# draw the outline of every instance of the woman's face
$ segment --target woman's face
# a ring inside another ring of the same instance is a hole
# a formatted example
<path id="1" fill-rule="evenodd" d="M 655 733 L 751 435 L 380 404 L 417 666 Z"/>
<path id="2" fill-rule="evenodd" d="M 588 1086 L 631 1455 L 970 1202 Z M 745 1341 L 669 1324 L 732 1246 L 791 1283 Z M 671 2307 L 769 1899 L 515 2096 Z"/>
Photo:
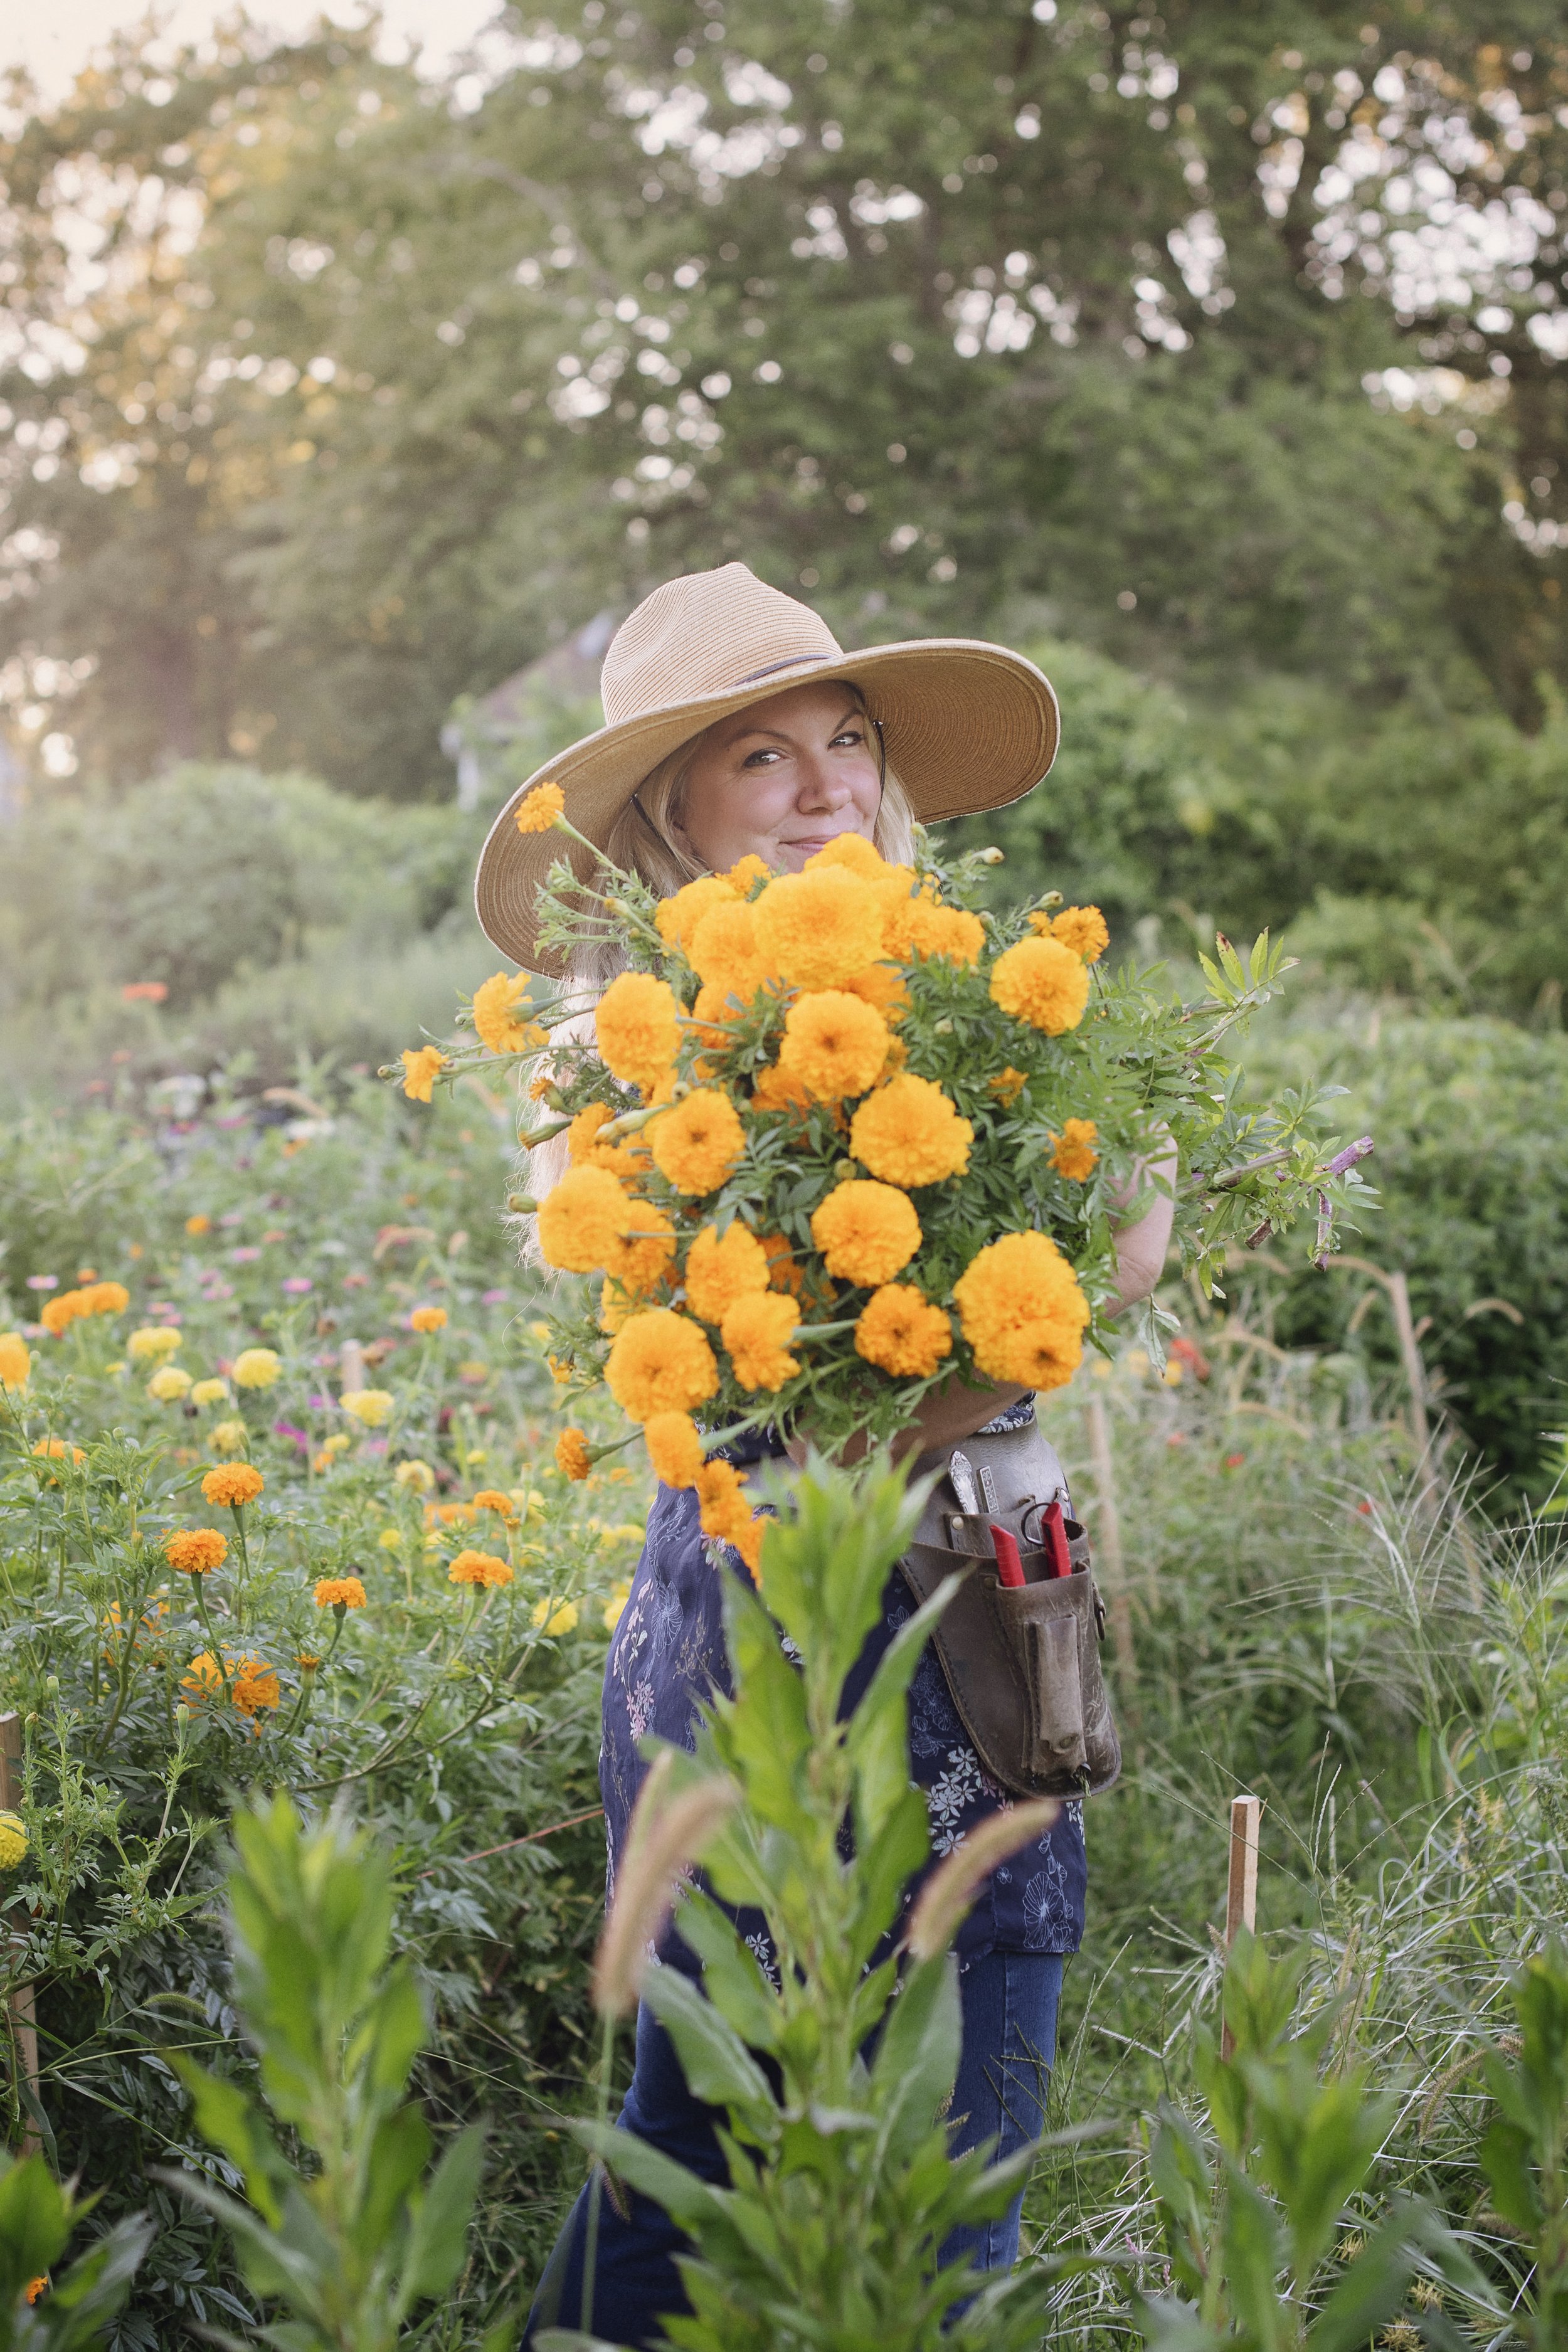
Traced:
<path id="1" fill-rule="evenodd" d="M 704 734 L 688 772 L 681 804 L 681 826 L 696 856 L 710 871 L 723 872 L 750 853 L 774 870 L 798 871 L 814 853 L 840 834 L 873 835 L 880 801 L 879 764 L 873 730 L 853 695 L 838 683 L 806 685 L 784 691 L 714 725 Z"/>

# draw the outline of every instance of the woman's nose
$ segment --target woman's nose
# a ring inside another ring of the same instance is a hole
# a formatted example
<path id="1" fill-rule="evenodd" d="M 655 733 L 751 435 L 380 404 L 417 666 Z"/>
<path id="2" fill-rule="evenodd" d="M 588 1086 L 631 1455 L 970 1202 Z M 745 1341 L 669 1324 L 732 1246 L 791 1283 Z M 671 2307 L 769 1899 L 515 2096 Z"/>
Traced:
<path id="1" fill-rule="evenodd" d="M 827 758 L 806 754 L 802 758 L 800 784 L 797 793 L 797 807 L 803 812 L 836 812 L 852 798 L 850 782 Z"/>

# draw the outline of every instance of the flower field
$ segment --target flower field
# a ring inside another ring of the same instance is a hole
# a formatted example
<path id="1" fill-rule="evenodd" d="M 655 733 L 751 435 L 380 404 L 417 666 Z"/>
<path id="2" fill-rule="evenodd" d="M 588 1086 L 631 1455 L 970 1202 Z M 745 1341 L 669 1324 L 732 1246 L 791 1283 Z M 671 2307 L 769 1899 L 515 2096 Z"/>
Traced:
<path id="1" fill-rule="evenodd" d="M 260 1107 L 216 1084 L 207 1095 L 17 1117 L 0 1141 L 6 1253 L 0 1357 L 0 1704 L 21 1717 L 24 1778 L 0 1823 L 0 1889 L 14 1923 L 9 1980 L 31 1990 L 38 2062 L 29 2073 L 26 2006 L 13 2006 L 8 2129 L 103 2198 L 91 2229 L 145 2209 L 156 2228 L 114 2342 L 161 2352 L 258 2325 L 223 2234 L 153 2177 L 184 2165 L 235 2185 L 196 2130 L 174 2061 L 248 2081 L 254 2063 L 237 2034 L 218 1903 L 230 1810 L 247 1792 L 289 1791 L 309 1816 L 338 1805 L 372 1829 L 392 1859 L 397 1948 L 418 1970 L 435 2022 L 414 2083 L 439 2142 L 487 2117 L 487 2167 L 465 2272 L 420 2336 L 457 2352 L 530 2287 L 583 2169 L 568 2125 L 597 2105 L 588 1969 L 603 1900 L 596 1763 L 599 1672 L 648 1500 L 638 1447 L 587 1461 L 618 1420 L 607 1401 L 573 1401 L 586 1448 L 556 1466 L 562 1428 L 534 1277 L 520 1271 L 499 1213 L 514 1156 L 511 1105 L 468 1076 L 425 1107 L 379 1087 Z M 1172 1289 L 1185 1331 L 1163 1377 L 1130 1339 L 1041 1407 L 1100 1548 L 1128 1769 L 1120 1788 L 1089 1808 L 1089 1937 L 1069 1970 L 1052 2122 L 1097 2133 L 1047 2150 L 1026 2207 L 1026 2244 L 1086 2258 L 1054 2286 L 1050 2341 L 1097 2347 L 1128 2340 L 1130 2296 L 1159 2285 L 1163 2242 L 1146 2149 L 1162 2097 L 1202 2116 L 1194 2030 L 1215 2011 L 1228 1799 L 1242 1787 L 1265 1799 L 1259 1925 L 1304 1970 L 1296 2015 L 1332 2028 L 1329 2070 L 1362 2070 L 1389 2106 L 1375 2163 L 1311 2288 L 1325 2294 L 1394 2196 L 1415 2189 L 1466 2237 L 1492 2309 L 1504 2315 L 1528 2273 L 1480 2168 L 1494 2105 L 1481 2061 L 1513 2021 L 1507 1972 L 1563 1918 L 1563 1756 L 1568 1736 L 1558 1524 L 1495 1525 L 1464 1487 L 1417 1476 L 1402 1394 L 1358 1349 L 1294 1349 L 1273 1337 L 1280 1286 L 1258 1265 L 1216 1302 Z M 1401 2328 L 1446 2301 L 1455 2323 L 1479 2322 L 1479 2292 L 1426 2262 Z"/>

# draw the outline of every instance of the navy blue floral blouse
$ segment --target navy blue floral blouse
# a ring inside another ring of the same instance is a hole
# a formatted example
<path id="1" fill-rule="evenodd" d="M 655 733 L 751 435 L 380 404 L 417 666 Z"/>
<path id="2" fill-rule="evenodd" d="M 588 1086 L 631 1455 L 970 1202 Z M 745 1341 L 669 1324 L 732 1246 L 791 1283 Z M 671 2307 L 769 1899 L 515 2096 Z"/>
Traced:
<path id="1" fill-rule="evenodd" d="M 645 1547 L 606 1660 L 600 1772 L 606 1829 L 608 1890 L 647 1767 L 637 1744 L 649 1735 L 689 1749 L 693 1747 L 698 1706 L 712 1689 L 730 1689 L 722 1625 L 721 1577 L 748 1574 L 731 1548 L 702 1537 L 695 1492 L 659 1487 L 647 1522 Z M 1084 1928 L 1087 1870 L 1081 1802 L 1070 1800 L 1045 1837 L 1019 1850 L 992 1874 L 955 1941 L 961 1965 L 993 1950 L 1067 1954 L 1078 1948 Z M 933 1863 L 952 1850 L 977 1822 L 1014 1801 L 984 1770 L 963 1728 L 934 1652 L 928 1644 L 908 1694 L 910 1779 L 926 1795 Z M 846 1690 L 847 1707 L 863 1692 L 894 1633 L 915 1611 L 910 1589 L 895 1569 L 885 1590 L 881 1624 L 873 1628 Z M 671 1935 L 661 1948 L 661 1958 L 695 1974 L 697 1966 L 687 1948 Z M 762 1958 L 768 1959 L 760 1917 L 740 1923 Z M 1016 1407 L 993 1426 L 1016 1426 L 1033 1415 L 1032 1403 Z M 730 1457 L 756 1459 L 773 1447 L 753 1442 Z"/>

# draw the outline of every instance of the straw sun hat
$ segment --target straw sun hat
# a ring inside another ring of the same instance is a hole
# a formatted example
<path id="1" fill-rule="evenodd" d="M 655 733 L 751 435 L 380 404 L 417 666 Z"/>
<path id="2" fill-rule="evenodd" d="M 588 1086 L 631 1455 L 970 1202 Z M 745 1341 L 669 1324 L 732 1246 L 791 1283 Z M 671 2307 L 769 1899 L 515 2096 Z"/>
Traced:
<path id="1" fill-rule="evenodd" d="M 553 758 L 514 793 L 499 814 L 482 851 L 476 881 L 477 917 L 491 942 L 525 970 L 550 971 L 553 961 L 535 942 L 535 901 L 549 866 L 566 850 L 582 879 L 591 878 L 589 854 L 554 832 L 519 835 L 514 815 L 524 794 L 547 777 L 562 787 L 567 816 L 584 836 L 603 846 L 640 781 L 670 754 L 719 719 L 796 686 L 837 679 L 855 682 L 883 730 L 888 764 L 902 783 L 917 818 L 926 822 L 1003 806 L 1025 795 L 1048 771 L 1058 745 L 1059 715 L 1052 688 L 1036 666 L 1005 648 L 975 640 L 928 638 L 845 653 L 815 611 L 762 582 L 742 563 L 668 581 L 634 610 L 608 646 L 601 674 L 605 726 Z"/>

